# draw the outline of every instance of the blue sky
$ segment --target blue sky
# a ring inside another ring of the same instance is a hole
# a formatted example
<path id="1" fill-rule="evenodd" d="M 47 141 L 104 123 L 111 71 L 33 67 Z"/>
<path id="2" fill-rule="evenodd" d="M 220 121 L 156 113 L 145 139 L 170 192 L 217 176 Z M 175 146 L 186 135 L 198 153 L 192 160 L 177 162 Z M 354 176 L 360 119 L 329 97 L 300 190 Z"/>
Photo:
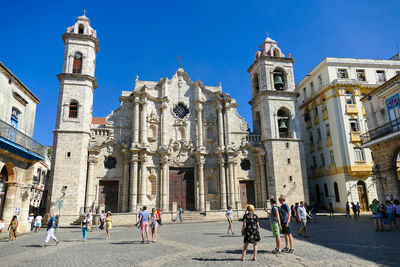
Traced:
<path id="1" fill-rule="evenodd" d="M 42 144 L 51 145 L 55 124 L 58 93 L 58 82 L 56 75 L 62 71 L 63 45 L 61 36 L 68 26 L 72 26 L 86 8 L 93 28 L 97 30 L 100 47 L 97 59 L 96 77 L 99 83 L 94 98 L 94 116 L 105 116 L 118 107 L 118 97 L 123 90 L 132 90 L 136 74 L 142 80 L 159 80 L 163 77 L 172 77 L 178 66 L 177 55 L 183 55 L 183 67 L 193 81 L 199 79 L 205 84 L 215 86 L 221 81 L 224 91 L 237 99 L 239 112 L 251 125 L 250 94 L 250 84 L 247 69 L 253 62 L 255 52 L 265 38 L 265 32 L 270 32 L 270 37 L 277 41 L 283 52 L 295 58 L 294 70 L 296 83 L 325 57 L 388 58 L 396 53 L 396 45 L 399 41 L 399 19 L 400 1 L 258 1 L 254 0 L 242 1 L 93 1 L 16 1 L 2 0 L 0 13 L 2 24 L 0 47 L 0 60 L 30 88 L 41 100 L 37 108 L 34 138 Z"/>

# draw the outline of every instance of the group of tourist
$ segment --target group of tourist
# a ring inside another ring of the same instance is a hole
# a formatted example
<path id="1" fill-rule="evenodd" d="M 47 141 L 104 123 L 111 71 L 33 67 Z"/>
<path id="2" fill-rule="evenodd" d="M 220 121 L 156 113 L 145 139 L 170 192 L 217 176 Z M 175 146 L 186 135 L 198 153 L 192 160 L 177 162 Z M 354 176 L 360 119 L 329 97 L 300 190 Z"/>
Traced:
<path id="1" fill-rule="evenodd" d="M 304 237 L 307 237 L 306 228 L 308 220 L 314 218 L 308 214 L 311 210 L 311 213 L 316 212 L 316 206 L 313 206 L 308 212 L 306 209 L 305 203 L 302 201 L 291 208 L 285 203 L 286 199 L 282 194 L 278 200 L 281 206 L 278 206 L 275 198 L 270 198 L 271 209 L 264 208 L 265 212 L 270 216 L 271 231 L 276 241 L 276 246 L 272 253 L 275 254 L 279 254 L 283 252 L 288 253 L 294 253 L 294 246 L 293 237 L 291 231 L 291 221 L 296 221 L 302 224 L 301 228 L 297 235 Z M 244 261 L 249 243 L 253 244 L 253 259 L 255 262 L 257 255 L 257 243 L 261 240 L 259 230 L 260 228 L 258 216 L 254 212 L 254 205 L 247 205 L 247 211 L 243 218 L 243 223 L 241 232 L 244 237 L 244 243 L 242 253 L 241 261 Z M 228 235 L 230 230 L 233 235 L 232 222 L 232 207 L 230 206 L 226 212 L 226 216 L 228 220 Z M 283 233 L 285 240 L 285 248 L 281 249 L 281 239 L 280 234 Z"/>
<path id="2" fill-rule="evenodd" d="M 370 208 L 372 213 L 374 224 L 375 231 L 391 231 L 392 223 L 400 232 L 400 202 L 397 198 L 393 201 L 387 199 L 385 203 L 381 203 L 375 198 L 370 206 Z"/>
<path id="3" fill-rule="evenodd" d="M 354 202 L 351 202 L 351 208 L 349 203 L 347 200 L 345 207 L 346 212 L 345 217 L 351 218 L 350 211 L 350 207 L 353 213 L 353 220 L 358 220 L 358 219 L 360 215 L 360 205 L 358 201 L 357 204 L 354 204 Z"/>

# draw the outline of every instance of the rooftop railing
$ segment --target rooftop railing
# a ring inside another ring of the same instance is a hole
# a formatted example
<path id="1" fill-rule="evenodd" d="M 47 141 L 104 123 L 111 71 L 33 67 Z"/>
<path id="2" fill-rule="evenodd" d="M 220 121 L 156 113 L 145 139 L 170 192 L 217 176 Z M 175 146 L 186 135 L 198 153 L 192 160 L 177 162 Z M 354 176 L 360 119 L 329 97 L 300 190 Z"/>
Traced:
<path id="1" fill-rule="evenodd" d="M 397 119 L 382 125 L 374 129 L 369 131 L 361 136 L 362 144 L 365 144 L 369 142 L 373 141 L 390 134 L 393 133 L 400 131 L 400 119 Z"/>
<path id="2" fill-rule="evenodd" d="M 44 150 L 44 146 L 34 140 L 30 137 L 10 125 L 4 121 L 0 119 L 0 136 L 29 150 L 43 156 Z"/>

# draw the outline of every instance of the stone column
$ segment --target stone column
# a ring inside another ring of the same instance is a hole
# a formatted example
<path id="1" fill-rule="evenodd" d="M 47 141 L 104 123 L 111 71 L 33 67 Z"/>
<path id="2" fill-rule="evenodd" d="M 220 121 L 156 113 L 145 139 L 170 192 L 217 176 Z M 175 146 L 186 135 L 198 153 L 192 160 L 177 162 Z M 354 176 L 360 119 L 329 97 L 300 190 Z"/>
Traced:
<path id="1" fill-rule="evenodd" d="M 225 114 L 224 112 L 225 120 L 225 144 L 228 148 L 230 146 L 231 142 L 230 130 L 229 121 L 229 113 L 230 107 L 229 103 L 226 103 L 225 106 Z"/>
<path id="2" fill-rule="evenodd" d="M 146 154 L 144 153 L 140 155 L 141 167 L 140 175 L 139 180 L 139 203 L 143 205 L 145 200 L 147 183 L 146 182 L 146 163 L 145 165 L 146 159 Z"/>
<path id="3" fill-rule="evenodd" d="M 228 163 L 228 170 L 229 188 L 229 204 L 233 206 L 235 205 L 235 186 L 233 174 L 233 161 L 232 156 L 229 156 Z"/>
<path id="4" fill-rule="evenodd" d="M 223 126 L 224 128 L 222 112 L 222 107 L 218 104 L 217 104 L 218 122 L 218 143 L 220 147 L 223 147 L 224 143 L 224 138 L 223 133 L 224 135 Z"/>
<path id="5" fill-rule="evenodd" d="M 137 210 L 137 189 L 138 181 L 137 177 L 138 169 L 138 157 L 136 153 L 135 152 L 131 160 L 130 184 L 130 206 L 129 208 L 130 212 L 136 212 Z"/>
<path id="6" fill-rule="evenodd" d="M 199 189 L 199 208 L 200 212 L 205 212 L 205 197 L 204 178 L 204 169 L 203 171 L 205 161 L 204 156 L 199 156 L 198 165 L 198 171 Z"/>
<path id="7" fill-rule="evenodd" d="M 166 118 L 166 113 L 165 115 L 166 105 L 164 104 L 160 106 L 160 119 L 161 137 L 161 146 L 166 146 L 167 144 L 167 135 Z"/>
<path id="8" fill-rule="evenodd" d="M 201 149 L 203 146 L 203 129 L 202 112 L 202 104 L 199 102 L 197 102 L 196 109 L 197 124 L 198 132 L 198 149 Z"/>
<path id="9" fill-rule="evenodd" d="M 161 190 L 162 210 L 164 211 L 168 211 L 169 209 L 169 197 L 168 193 L 169 183 L 169 173 L 168 156 L 163 156 L 162 160 L 161 179 Z"/>
<path id="10" fill-rule="evenodd" d="M 138 144 L 139 142 L 139 100 L 137 99 L 136 98 L 133 102 L 134 109 L 132 110 L 134 111 L 132 130 L 133 128 L 133 134 L 132 132 L 133 138 L 133 142 L 134 144 Z"/>
<path id="11" fill-rule="evenodd" d="M 91 155 L 89 155 L 88 164 L 89 162 L 88 170 L 86 188 L 86 198 L 85 207 L 91 207 L 93 204 L 95 199 L 94 186 L 95 164 L 96 166 L 97 160 L 97 159 L 95 156 Z"/>
<path id="12" fill-rule="evenodd" d="M 266 199 L 266 185 L 264 169 L 264 165 L 261 153 L 260 155 L 257 155 L 257 165 L 259 169 L 260 177 L 260 184 L 261 188 L 260 192 L 261 192 L 261 203 L 259 204 L 263 205 L 263 204 Z"/>
<path id="13" fill-rule="evenodd" d="M 122 185 L 121 196 L 122 200 L 121 204 L 122 208 L 122 212 L 127 212 L 128 210 L 128 204 L 129 184 L 128 182 L 130 178 L 129 177 L 129 161 L 124 159 L 123 162 L 123 166 Z"/>
<path id="14" fill-rule="evenodd" d="M 224 161 L 221 155 L 218 163 L 219 163 L 220 184 L 220 188 L 221 204 L 221 209 L 225 209 L 227 208 L 226 193 L 226 182 L 224 162 Z"/>
<path id="15" fill-rule="evenodd" d="M 142 99 L 141 106 L 142 104 L 141 121 L 141 139 L 140 137 L 141 144 L 147 144 L 147 104 L 144 99 L 143 101 Z"/>

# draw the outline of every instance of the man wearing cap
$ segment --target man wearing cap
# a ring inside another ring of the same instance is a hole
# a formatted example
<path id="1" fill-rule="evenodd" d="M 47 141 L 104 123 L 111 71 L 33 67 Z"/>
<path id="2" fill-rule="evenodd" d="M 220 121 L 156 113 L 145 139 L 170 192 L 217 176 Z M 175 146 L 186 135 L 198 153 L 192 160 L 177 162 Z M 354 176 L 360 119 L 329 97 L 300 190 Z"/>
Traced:
<path id="1" fill-rule="evenodd" d="M 33 231 L 34 223 L 33 225 L 34 219 L 34 214 L 32 213 L 30 213 L 28 217 L 28 223 L 29 223 L 31 227 L 31 231 Z"/>

